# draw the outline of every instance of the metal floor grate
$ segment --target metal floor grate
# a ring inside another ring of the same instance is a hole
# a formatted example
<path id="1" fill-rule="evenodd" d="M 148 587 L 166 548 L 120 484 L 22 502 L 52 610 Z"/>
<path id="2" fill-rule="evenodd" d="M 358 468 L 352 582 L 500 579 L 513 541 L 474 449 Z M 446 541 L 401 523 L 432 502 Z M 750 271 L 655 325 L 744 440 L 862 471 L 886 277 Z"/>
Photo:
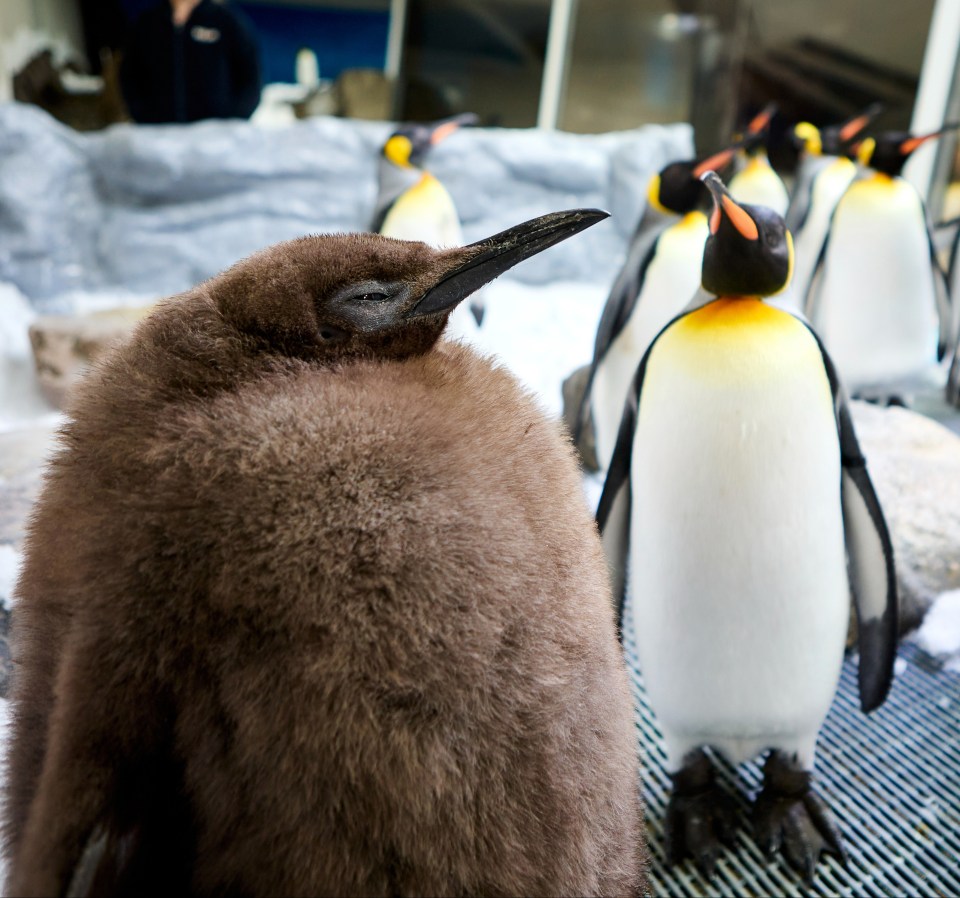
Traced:
<path id="1" fill-rule="evenodd" d="M 664 860 L 662 827 L 669 785 L 661 736 L 644 692 L 633 645 L 631 608 L 628 602 L 624 623 L 624 647 L 639 708 L 638 722 L 651 861 L 651 887 L 655 896 L 960 896 L 960 674 L 943 671 L 935 661 L 910 643 L 900 646 L 898 666 L 902 668 L 883 707 L 866 718 L 858 708 L 855 659 L 845 660 L 839 690 L 819 739 L 815 786 L 835 816 L 849 857 L 844 867 L 831 857 L 821 860 L 811 889 L 780 859 L 768 863 L 749 834 L 747 795 L 756 795 L 761 785 L 760 765 L 754 761 L 736 768 L 720 760 L 718 764 L 720 784 L 738 799 L 741 826 L 736 845 L 719 860 L 714 881 L 704 880 L 690 860 L 671 868 Z"/>

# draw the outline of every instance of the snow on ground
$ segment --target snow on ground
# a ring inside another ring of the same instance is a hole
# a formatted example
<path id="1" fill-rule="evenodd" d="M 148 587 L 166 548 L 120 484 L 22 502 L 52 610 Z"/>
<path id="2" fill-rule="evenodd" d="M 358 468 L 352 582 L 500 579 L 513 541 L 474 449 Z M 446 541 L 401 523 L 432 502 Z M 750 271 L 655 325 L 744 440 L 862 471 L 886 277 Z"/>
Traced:
<path id="1" fill-rule="evenodd" d="M 945 669 L 960 673 L 960 590 L 950 590 L 939 595 L 927 613 L 922 625 L 912 638 L 923 650 L 943 661 Z"/>
<path id="2" fill-rule="evenodd" d="M 16 581 L 22 559 L 21 553 L 16 550 L 12 545 L 0 544 L 0 602 L 8 607 L 12 604 L 11 599 L 14 585 Z"/>

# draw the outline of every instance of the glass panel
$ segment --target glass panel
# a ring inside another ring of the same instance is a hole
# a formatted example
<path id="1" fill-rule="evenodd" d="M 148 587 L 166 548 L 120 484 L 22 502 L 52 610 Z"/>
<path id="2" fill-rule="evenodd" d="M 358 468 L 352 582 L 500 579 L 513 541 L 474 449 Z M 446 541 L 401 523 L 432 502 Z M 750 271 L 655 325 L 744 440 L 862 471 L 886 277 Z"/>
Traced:
<path id="1" fill-rule="evenodd" d="M 695 126 L 698 147 L 706 151 L 725 142 L 735 129 L 769 101 L 778 101 L 780 129 L 804 118 L 820 125 L 840 121 L 878 99 L 887 110 L 874 123 L 880 128 L 909 126 L 934 0 L 806 0 L 792 3 L 770 0 L 582 0 L 577 11 L 560 122 L 564 129 L 592 132 L 633 127 L 646 122 L 689 121 Z M 785 158 L 780 162 L 791 164 L 788 141 L 783 141 Z"/>
<path id="2" fill-rule="evenodd" d="M 403 64 L 398 82 L 397 117 L 406 120 L 431 120 L 455 113 L 469 111 L 479 114 L 484 124 L 523 127 L 536 125 L 551 0 L 412 0 L 409 6 Z"/>

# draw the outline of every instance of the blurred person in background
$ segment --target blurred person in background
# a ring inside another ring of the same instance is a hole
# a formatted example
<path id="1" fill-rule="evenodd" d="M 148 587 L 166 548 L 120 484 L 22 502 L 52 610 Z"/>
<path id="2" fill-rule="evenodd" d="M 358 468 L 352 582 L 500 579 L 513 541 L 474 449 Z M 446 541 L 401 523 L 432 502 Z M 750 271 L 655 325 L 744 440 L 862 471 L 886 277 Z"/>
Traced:
<path id="1" fill-rule="evenodd" d="M 257 45 L 250 22 L 238 12 L 213 0 L 165 0 L 140 15 L 133 25 L 127 42 L 120 73 L 122 91 L 131 116 L 138 123 L 183 123 L 209 118 L 249 118 L 260 100 L 261 79 Z"/>

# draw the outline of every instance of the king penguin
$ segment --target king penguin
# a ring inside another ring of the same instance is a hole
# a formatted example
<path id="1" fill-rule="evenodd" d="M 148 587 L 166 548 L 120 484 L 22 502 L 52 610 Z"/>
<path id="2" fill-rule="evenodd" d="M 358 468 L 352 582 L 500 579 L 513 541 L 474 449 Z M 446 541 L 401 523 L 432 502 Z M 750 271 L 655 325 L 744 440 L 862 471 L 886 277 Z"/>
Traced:
<path id="1" fill-rule="evenodd" d="M 644 888 L 643 826 L 631 695 L 614 625 L 606 565 L 569 442 L 512 375 L 460 344 L 438 340 L 454 307 L 503 270 L 607 217 L 591 209 L 546 215 L 469 246 L 444 250 L 369 234 L 310 236 L 265 250 L 185 294 L 165 301 L 79 387 L 29 529 L 13 628 L 17 668 L 5 814 L 7 894 L 310 895 L 634 895 Z"/>
<path id="2" fill-rule="evenodd" d="M 475 114 L 465 113 L 430 124 L 404 124 L 391 134 L 381 149 L 378 172 L 378 193 L 371 230 L 383 235 L 400 239 L 421 241 L 437 248 L 443 248 L 462 245 L 463 238 L 459 216 L 452 197 L 444 185 L 423 166 L 434 147 L 463 127 L 477 124 L 479 120 Z M 473 296 L 468 306 L 457 306 L 452 315 L 448 334 L 472 342 L 476 341 L 485 311 L 482 296 Z"/>
<path id="3" fill-rule="evenodd" d="M 776 104 L 770 104 L 752 119 L 745 130 L 741 147 L 736 155 L 737 170 L 731 179 L 729 187 L 731 193 L 738 202 L 767 206 L 782 215 L 787 209 L 789 198 L 788 192 L 781 178 L 770 164 L 767 149 L 770 133 L 770 123 L 776 112 Z"/>
<path id="4" fill-rule="evenodd" d="M 635 640 L 645 687 L 663 735 L 673 788 L 664 825 L 668 856 L 676 862 L 690 852 L 707 874 L 713 870 L 720 842 L 730 838 L 733 818 L 703 748 L 710 746 L 736 764 L 771 749 L 753 816 L 757 841 L 769 853 L 782 846 L 789 861 L 810 877 L 821 851 L 843 852 L 826 809 L 811 789 L 817 737 L 836 690 L 843 658 L 852 588 L 859 620 L 860 700 L 865 712 L 883 703 L 892 679 L 897 621 L 895 574 L 890 539 L 834 368 L 814 332 L 798 317 L 763 300 L 786 285 L 791 265 L 791 240 L 781 217 L 769 209 L 736 203 L 713 172 L 704 176 L 715 202 L 702 268 L 703 289 L 715 298 L 693 305 L 662 330 L 638 367 L 597 513 L 623 619 L 627 572 Z"/>
<path id="5" fill-rule="evenodd" d="M 894 131 L 863 140 L 856 149 L 859 160 L 870 171 L 852 183 L 837 203 L 807 297 L 805 311 L 830 352 L 846 385 L 854 394 L 890 396 L 926 376 L 943 356 L 950 336 L 951 309 L 946 278 L 938 261 L 921 196 L 900 174 L 907 159 L 919 146 L 943 133 L 943 129 L 920 137 Z"/>
<path id="6" fill-rule="evenodd" d="M 786 296 L 798 312 L 804 306 L 812 275 L 827 235 L 833 213 L 839 200 L 857 175 L 857 165 L 847 154 L 847 146 L 860 135 L 881 108 L 879 104 L 874 104 L 859 115 L 841 124 L 820 129 L 808 122 L 798 123 L 793 130 L 794 137 L 802 147 L 796 182 L 785 217 L 787 228 L 795 237 L 796 260 L 792 280 Z"/>
<path id="7" fill-rule="evenodd" d="M 622 268 L 605 303 L 595 339 L 594 350 L 578 415 L 573 442 L 579 445 L 581 428 L 593 426 L 599 469 L 605 469 L 613 452 L 620 420 L 632 377 L 640 358 L 660 329 L 692 299 L 699 286 L 699 270 L 708 230 L 705 209 L 709 198 L 699 179 L 701 173 L 728 165 L 737 149 L 737 144 L 701 160 L 672 162 L 651 178 L 647 193 L 648 204 L 633 237 Z"/>

